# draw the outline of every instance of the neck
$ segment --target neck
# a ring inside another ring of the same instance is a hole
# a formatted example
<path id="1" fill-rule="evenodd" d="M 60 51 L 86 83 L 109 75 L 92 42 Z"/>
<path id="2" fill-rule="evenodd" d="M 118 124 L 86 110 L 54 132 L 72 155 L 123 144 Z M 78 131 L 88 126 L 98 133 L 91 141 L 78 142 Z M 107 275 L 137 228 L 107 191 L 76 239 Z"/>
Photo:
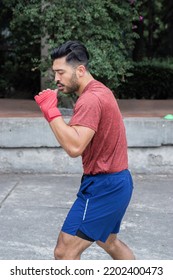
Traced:
<path id="1" fill-rule="evenodd" d="M 84 77 L 86 78 L 83 78 L 82 83 L 81 81 L 80 87 L 77 93 L 77 95 L 79 95 L 80 96 L 87 85 L 90 81 L 94 80 L 93 76 L 89 73 Z"/>

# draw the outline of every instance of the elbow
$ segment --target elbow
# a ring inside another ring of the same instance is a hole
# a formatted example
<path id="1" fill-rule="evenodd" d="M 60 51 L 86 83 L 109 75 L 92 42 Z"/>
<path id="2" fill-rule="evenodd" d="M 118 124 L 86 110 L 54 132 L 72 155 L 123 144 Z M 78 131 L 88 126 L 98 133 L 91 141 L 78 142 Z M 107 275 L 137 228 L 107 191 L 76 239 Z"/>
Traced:
<path id="1" fill-rule="evenodd" d="M 78 148 L 71 148 L 70 150 L 69 148 L 67 152 L 68 154 L 71 158 L 75 158 L 81 156 L 83 152 L 84 151 L 82 151 Z"/>
<path id="2" fill-rule="evenodd" d="M 81 155 L 73 153 L 68 153 L 68 154 L 71 158 L 75 158 Z"/>

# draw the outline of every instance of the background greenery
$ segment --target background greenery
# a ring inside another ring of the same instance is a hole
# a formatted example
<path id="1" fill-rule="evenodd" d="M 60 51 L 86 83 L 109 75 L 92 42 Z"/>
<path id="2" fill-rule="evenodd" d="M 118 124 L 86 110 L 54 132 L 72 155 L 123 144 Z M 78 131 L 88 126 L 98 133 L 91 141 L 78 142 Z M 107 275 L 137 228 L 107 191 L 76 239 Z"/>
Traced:
<path id="1" fill-rule="evenodd" d="M 51 64 L 49 55 L 43 56 L 41 50 L 44 48 L 45 42 L 48 47 L 48 51 L 67 40 L 71 40 L 77 39 L 83 42 L 87 47 L 91 56 L 90 69 L 95 77 L 103 82 L 112 89 L 117 97 L 122 98 L 137 98 L 160 99 L 173 98 L 172 86 L 173 76 L 173 4 L 171 0 L 154 0 L 140 1 L 130 0 L 124 1 L 116 0 L 60 0 L 45 1 L 37 0 L 1 0 L 0 7 L 0 98 L 27 98 L 31 99 L 40 89 L 41 85 L 40 80 L 40 76 L 49 75 L 46 79 L 51 81 L 52 78 L 47 71 Z"/>

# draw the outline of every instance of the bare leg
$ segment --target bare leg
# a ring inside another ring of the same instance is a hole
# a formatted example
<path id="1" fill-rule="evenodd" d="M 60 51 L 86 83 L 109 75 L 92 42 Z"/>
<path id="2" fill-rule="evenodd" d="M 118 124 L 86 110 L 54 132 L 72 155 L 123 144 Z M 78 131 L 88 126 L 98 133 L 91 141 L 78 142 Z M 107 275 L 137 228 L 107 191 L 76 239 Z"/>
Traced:
<path id="1" fill-rule="evenodd" d="M 95 242 L 106 251 L 112 258 L 112 259 L 117 260 L 134 260 L 135 258 L 134 254 L 128 246 L 118 239 L 116 234 L 110 234 L 110 235 L 106 241 L 105 243 L 104 243 L 100 241 Z"/>
<path id="2" fill-rule="evenodd" d="M 54 251 L 54 255 L 56 260 L 79 260 L 83 251 L 89 247 L 92 243 L 92 242 L 85 240 L 76 236 L 73 236 L 69 234 L 65 233 L 61 231 L 58 238 L 57 244 Z"/>

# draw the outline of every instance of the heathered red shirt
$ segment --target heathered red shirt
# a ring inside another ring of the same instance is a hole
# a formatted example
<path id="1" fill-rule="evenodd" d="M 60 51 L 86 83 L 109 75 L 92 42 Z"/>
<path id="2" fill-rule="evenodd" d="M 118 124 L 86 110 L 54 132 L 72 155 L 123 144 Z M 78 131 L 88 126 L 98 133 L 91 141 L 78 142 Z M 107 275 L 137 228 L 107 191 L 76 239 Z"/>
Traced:
<path id="1" fill-rule="evenodd" d="M 75 105 L 73 115 L 70 121 L 69 126 L 78 125 L 88 127 L 95 131 L 94 136 L 91 141 L 86 148 L 82 155 L 82 160 L 83 164 L 84 174 L 88 174 L 109 173 L 118 172 L 128 168 L 127 145 L 125 130 L 124 124 L 122 118 L 117 102 L 111 90 L 104 85 L 100 82 L 96 80 L 92 80 L 86 87 L 83 92 L 78 99 Z"/>

